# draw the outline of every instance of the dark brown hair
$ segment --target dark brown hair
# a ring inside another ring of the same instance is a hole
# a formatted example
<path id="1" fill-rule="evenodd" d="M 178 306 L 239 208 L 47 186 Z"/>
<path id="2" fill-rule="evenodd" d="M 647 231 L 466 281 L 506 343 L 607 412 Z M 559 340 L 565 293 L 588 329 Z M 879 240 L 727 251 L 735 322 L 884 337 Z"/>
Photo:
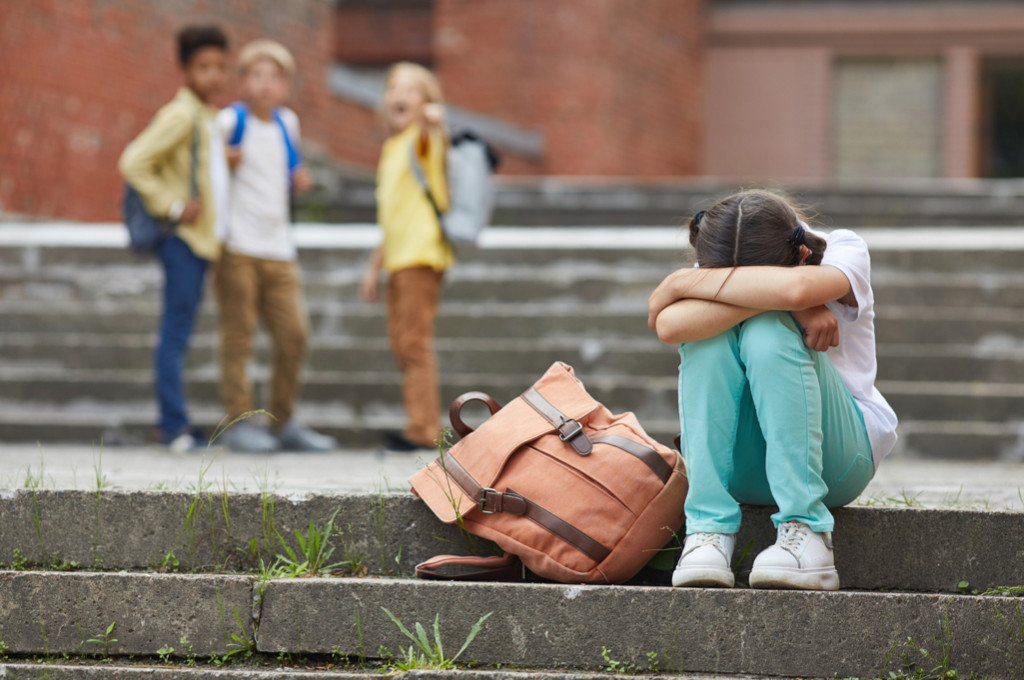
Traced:
<path id="1" fill-rule="evenodd" d="M 797 266 L 800 261 L 800 244 L 806 245 L 812 251 L 806 262 L 812 265 L 820 264 L 826 245 L 824 238 L 805 230 L 806 220 L 801 212 L 789 201 L 780 195 L 764 190 L 748 190 L 727 197 L 706 210 L 698 212 L 689 222 L 689 239 L 696 252 L 696 259 L 701 268 L 715 268 L 745 266 Z"/>
<path id="2" fill-rule="evenodd" d="M 212 47 L 227 52 L 229 43 L 227 37 L 221 28 L 215 25 L 203 25 L 201 26 L 187 26 L 181 29 L 177 35 L 178 58 L 181 66 L 186 67 L 196 53 L 205 48 Z"/>

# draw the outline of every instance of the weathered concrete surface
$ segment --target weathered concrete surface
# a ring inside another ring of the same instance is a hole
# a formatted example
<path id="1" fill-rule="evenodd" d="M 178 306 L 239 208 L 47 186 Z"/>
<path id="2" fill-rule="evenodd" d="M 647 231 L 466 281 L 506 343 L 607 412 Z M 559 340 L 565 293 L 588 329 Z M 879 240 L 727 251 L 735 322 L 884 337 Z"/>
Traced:
<path id="1" fill-rule="evenodd" d="M 610 586 L 512 585 L 365 580 L 310 579 L 272 582 L 266 590 L 257 642 L 261 651 L 301 650 L 324 653 L 336 647 L 350 654 L 373 654 L 382 644 L 393 652 L 410 644 L 380 608 L 386 607 L 409 628 L 420 622 L 429 630 L 438 614 L 446 650 L 457 649 L 475 621 L 489 612 L 494 612 L 462 660 L 553 667 L 601 667 L 603 645 L 611 649 L 612 658 L 645 667 L 649 651 L 657 653 L 663 670 L 802 676 L 862 676 L 882 670 L 891 649 L 897 662 L 902 643 L 909 637 L 941 659 L 947 624 L 951 668 L 994 678 L 1008 678 L 1024 669 L 1024 644 L 1020 624 L 1024 602 L 1018 599 L 890 593 L 724 590 Z"/>
<path id="2" fill-rule="evenodd" d="M 307 531 L 310 521 L 322 528 L 334 514 L 333 561 L 350 560 L 364 565 L 370 574 L 412 575 L 414 564 L 440 553 L 495 553 L 494 544 L 461 533 L 456 527 L 440 523 L 424 504 L 409 494 L 355 494 L 290 497 L 216 491 L 198 494 L 146 491 L 19 491 L 0 498 L 0 563 L 11 564 L 16 548 L 29 563 L 50 567 L 54 560 L 76 562 L 84 568 L 143 569 L 160 566 L 172 551 L 181 570 L 250 569 L 282 552 L 278 534 L 297 550 L 295 530 Z M 1024 542 L 1010 538 L 1024 535 L 1024 512 L 877 507 L 849 507 L 836 510 L 836 561 L 844 588 L 955 592 L 963 579 L 978 589 L 1024 583 Z M 746 568 L 757 553 L 776 539 L 768 508 L 746 507 L 736 558 L 750 545 Z M 647 582 L 667 583 L 667 573 L 649 572 L 642 576 Z"/>
<path id="3" fill-rule="evenodd" d="M 247 493 L 237 494 L 214 490 L 197 494 L 149 491 L 43 491 L 19 490 L 0 499 L 0 563 L 11 564 L 16 547 L 29 563 L 49 567 L 54 560 L 76 562 L 85 568 L 132 569 L 159 567 L 172 551 L 180 569 L 250 569 L 284 551 L 278 535 L 298 551 L 295 530 L 308 531 L 310 521 L 322 529 L 335 514 L 332 562 L 349 559 L 360 561 L 373 573 L 411 574 L 415 564 L 440 552 L 464 551 L 473 546 L 485 552 L 493 551 L 488 542 L 464 537 L 456 528 L 439 522 L 424 504 L 407 494 L 372 494 L 320 495 L 294 498 Z"/>
<path id="4" fill-rule="evenodd" d="M 9 663 L 0 665 L 0 678 L 31 680 L 145 680 L 151 679 L 168 680 L 302 680 L 310 678 L 326 680 L 379 680 L 381 672 L 349 672 L 313 669 L 227 669 L 127 666 L 108 665 L 90 666 L 59 664 L 45 664 Z M 607 680 L 609 674 L 552 671 L 462 670 L 447 671 L 417 670 L 387 675 L 393 680 Z M 767 680 L 760 677 L 745 675 L 742 679 L 724 675 L 685 674 L 673 676 L 677 680 Z M 659 676 L 645 675 L 630 675 L 637 680 L 649 680 Z"/>
<path id="5" fill-rule="evenodd" d="M 250 640 L 253 628 L 253 577 L 111 573 L 5 572 L 0 572 L 0 637 L 14 654 L 138 654 L 155 655 L 164 645 L 182 649 L 181 639 L 186 636 L 194 654 L 203 655 L 228 652 L 232 634 L 243 635 L 235 616 L 236 610 Z M 93 641 L 103 635 L 111 623 L 115 624 L 107 646 Z"/>
<path id="6" fill-rule="evenodd" d="M 284 669 L 225 669 L 203 668 L 125 666 L 107 665 L 89 666 L 60 664 L 43 664 L 9 663 L 0 665 L 0 677 L 13 680 L 221 680 L 302 680 L 312 677 L 324 680 L 379 680 L 380 673 L 362 673 Z"/>

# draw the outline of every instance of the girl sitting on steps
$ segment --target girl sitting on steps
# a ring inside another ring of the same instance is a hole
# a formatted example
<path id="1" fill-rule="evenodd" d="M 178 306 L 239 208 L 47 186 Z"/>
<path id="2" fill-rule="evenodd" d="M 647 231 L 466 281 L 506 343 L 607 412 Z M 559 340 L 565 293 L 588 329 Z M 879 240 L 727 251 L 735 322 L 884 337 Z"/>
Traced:
<path id="1" fill-rule="evenodd" d="M 649 298 L 649 323 L 664 343 L 680 346 L 679 397 L 682 448 L 690 484 L 685 506 L 687 537 L 672 580 L 675 586 L 733 586 L 731 559 L 741 520 L 740 503 L 776 506 L 777 542 L 756 556 L 750 576 L 750 586 L 831 590 L 840 588 L 832 550 L 833 508 L 850 503 L 865 489 L 880 461 L 894 448 L 897 417 L 874 385 L 876 370 L 873 299 L 866 243 L 850 230 L 836 230 L 825 236 L 810 230 L 800 212 L 784 198 L 765 191 L 745 191 L 729 197 L 691 218 L 689 229 L 698 267 L 681 269 L 666 277 Z"/>

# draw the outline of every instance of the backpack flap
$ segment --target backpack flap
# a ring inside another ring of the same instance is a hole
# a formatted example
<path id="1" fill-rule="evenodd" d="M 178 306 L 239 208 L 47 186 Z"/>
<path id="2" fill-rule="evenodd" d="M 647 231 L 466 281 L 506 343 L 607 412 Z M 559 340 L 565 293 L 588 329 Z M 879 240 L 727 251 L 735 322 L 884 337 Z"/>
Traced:
<path id="1" fill-rule="evenodd" d="M 535 385 L 510 403 L 455 445 L 449 451 L 410 478 L 413 490 L 443 522 L 451 523 L 475 510 L 481 509 L 481 489 L 486 493 L 494 486 L 511 455 L 522 446 L 546 434 L 557 432 L 582 455 L 589 453 L 589 443 L 580 423 L 601 406 L 586 391 L 571 367 L 561 362 L 555 362 Z M 553 417 L 554 411 L 565 418 Z"/>

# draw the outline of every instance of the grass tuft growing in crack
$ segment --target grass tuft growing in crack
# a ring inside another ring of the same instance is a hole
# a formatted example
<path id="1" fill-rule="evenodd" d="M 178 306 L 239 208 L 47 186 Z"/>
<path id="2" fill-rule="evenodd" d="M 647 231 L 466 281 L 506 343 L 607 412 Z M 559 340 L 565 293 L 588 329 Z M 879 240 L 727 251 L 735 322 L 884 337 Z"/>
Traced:
<path id="1" fill-rule="evenodd" d="M 414 644 L 405 649 L 399 647 L 399 657 L 390 657 L 390 664 L 395 668 L 402 671 L 422 669 L 456 669 L 455 662 L 465 651 L 481 630 L 483 625 L 493 612 L 486 613 L 474 624 L 458 652 L 449 659 L 445 654 L 440 633 L 439 614 L 436 615 L 433 625 L 433 640 L 430 639 L 423 625 L 418 622 L 415 625 L 415 634 L 409 631 L 399 619 L 387 609 L 381 608 L 405 636 L 411 640 Z"/>

